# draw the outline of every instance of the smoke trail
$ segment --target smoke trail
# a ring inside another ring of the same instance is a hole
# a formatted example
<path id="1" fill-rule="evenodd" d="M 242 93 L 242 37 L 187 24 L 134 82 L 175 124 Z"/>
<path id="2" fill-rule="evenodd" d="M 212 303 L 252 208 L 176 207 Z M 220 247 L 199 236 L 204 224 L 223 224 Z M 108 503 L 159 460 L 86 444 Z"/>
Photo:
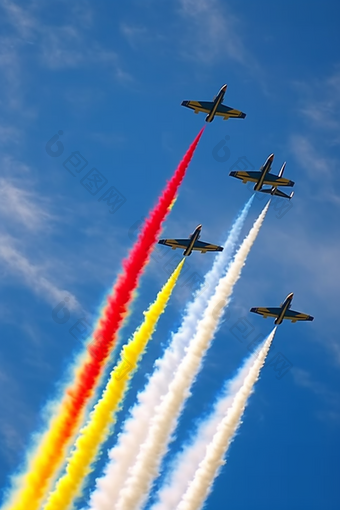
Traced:
<path id="1" fill-rule="evenodd" d="M 259 347 L 248 357 L 233 379 L 228 381 L 216 403 L 210 417 L 201 422 L 190 440 L 175 457 L 169 470 L 169 474 L 157 494 L 157 501 L 152 505 L 152 510 L 170 510 L 177 508 L 196 472 L 200 463 L 205 456 L 207 446 L 212 440 L 220 423 L 224 419 L 234 400 L 256 360 L 259 353 Z"/>
<path id="2" fill-rule="evenodd" d="M 138 238 L 127 259 L 123 263 L 123 272 L 118 278 L 99 323 L 93 335 L 93 340 L 88 347 L 86 361 L 82 363 L 77 372 L 72 386 L 68 388 L 62 402 L 60 414 L 52 420 L 32 458 L 28 460 L 26 472 L 21 481 L 21 488 L 15 492 L 9 506 L 9 510 L 37 510 L 51 483 L 52 479 L 60 468 L 66 453 L 66 446 L 75 434 L 82 419 L 85 407 L 92 395 L 102 373 L 105 362 L 116 340 L 119 329 L 127 313 L 140 277 L 149 259 L 150 254 L 159 236 L 162 224 L 167 216 L 176 196 L 203 131 L 203 128 L 197 136 L 185 155 L 148 218 Z"/>
<path id="3" fill-rule="evenodd" d="M 220 396 L 215 404 L 210 418 L 206 419 L 200 423 L 188 442 L 176 456 L 172 461 L 163 485 L 159 490 L 157 494 L 157 500 L 152 506 L 152 510 L 172 510 L 178 506 L 202 459 L 204 458 L 207 446 L 211 441 L 219 424 L 223 419 L 231 406 L 236 395 L 242 386 L 246 377 L 259 354 L 256 350 L 254 353 L 250 355 L 233 379 L 227 382 Z"/>
<path id="4" fill-rule="evenodd" d="M 117 501 L 119 492 L 127 477 L 128 471 L 136 459 L 140 445 L 145 441 L 153 414 L 162 397 L 167 391 L 175 371 L 183 357 L 185 348 L 196 331 L 196 327 L 218 282 L 220 275 L 230 260 L 251 205 L 253 196 L 244 207 L 233 226 L 224 245 L 224 250 L 217 255 L 212 268 L 206 275 L 202 286 L 196 293 L 192 302 L 187 306 L 181 327 L 172 337 L 171 344 L 166 350 L 162 358 L 156 362 L 156 369 L 150 378 L 146 387 L 138 396 L 138 402 L 134 407 L 124 424 L 122 432 L 119 434 L 118 443 L 109 453 L 109 461 L 105 469 L 105 474 L 96 481 L 97 488 L 91 496 L 91 508 L 98 510 L 111 510 Z"/>
<path id="5" fill-rule="evenodd" d="M 171 435 L 175 428 L 185 401 L 189 394 L 189 390 L 199 370 L 203 358 L 210 344 L 218 325 L 224 307 L 228 304 L 234 285 L 239 278 L 249 252 L 259 232 L 269 206 L 269 201 L 255 222 L 247 237 L 245 238 L 228 269 L 227 274 L 221 278 L 214 294 L 210 300 L 202 318 L 198 324 L 196 333 L 191 341 L 170 385 L 167 393 L 157 408 L 150 424 L 147 437 L 140 449 L 136 462 L 132 468 L 128 479 L 120 492 L 116 510 L 134 510 L 141 507 L 147 496 L 153 481 L 158 475 L 161 460 L 166 451 Z"/>
<path id="6" fill-rule="evenodd" d="M 238 427 L 249 397 L 253 391 L 253 387 L 258 379 L 268 353 L 276 331 L 276 326 L 263 343 L 261 349 L 256 358 L 247 375 L 241 388 L 237 393 L 227 414 L 219 424 L 211 442 L 208 444 L 205 455 L 197 470 L 193 479 L 185 493 L 179 505 L 176 506 L 177 510 L 198 510 L 202 508 L 204 502 L 210 491 L 215 478 L 224 462 L 225 455 Z M 215 415 L 208 419 L 216 423 Z"/>
<path id="7" fill-rule="evenodd" d="M 185 258 L 179 264 L 162 289 L 158 294 L 155 301 L 144 314 L 145 318 L 139 329 L 135 332 L 131 341 L 123 347 L 121 354 L 121 360 L 111 373 L 110 378 L 103 393 L 102 397 L 95 406 L 86 425 L 81 431 L 66 467 L 66 472 L 59 480 L 54 491 L 50 496 L 44 510 L 65 510 L 76 496 L 77 496 L 86 476 L 91 470 L 91 464 L 99 453 L 99 448 L 110 432 L 110 426 L 115 422 L 115 415 L 124 397 L 131 374 L 135 370 L 148 342 L 151 338 L 159 318 L 164 311 L 181 271 Z"/>

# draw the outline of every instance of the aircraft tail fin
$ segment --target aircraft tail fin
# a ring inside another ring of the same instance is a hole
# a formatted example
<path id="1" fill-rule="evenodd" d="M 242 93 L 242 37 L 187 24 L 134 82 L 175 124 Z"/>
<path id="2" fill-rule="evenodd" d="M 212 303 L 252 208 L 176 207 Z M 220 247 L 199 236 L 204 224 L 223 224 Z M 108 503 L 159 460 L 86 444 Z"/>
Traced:
<path id="1" fill-rule="evenodd" d="M 290 200 L 293 197 L 294 193 L 295 192 L 291 192 L 290 195 L 287 194 L 283 192 L 277 188 L 275 187 L 271 187 L 273 188 L 269 188 L 258 190 L 261 191 L 259 192 L 266 193 L 284 198 L 286 198 Z"/>
<path id="2" fill-rule="evenodd" d="M 280 190 L 276 188 L 274 188 L 273 192 L 273 196 L 274 195 L 289 199 L 290 200 L 293 196 L 294 194 L 293 190 L 289 195 Z"/>
<path id="3" fill-rule="evenodd" d="M 285 169 L 286 163 L 287 162 L 284 162 L 278 174 L 279 179 L 281 177 L 282 177 L 283 174 Z"/>

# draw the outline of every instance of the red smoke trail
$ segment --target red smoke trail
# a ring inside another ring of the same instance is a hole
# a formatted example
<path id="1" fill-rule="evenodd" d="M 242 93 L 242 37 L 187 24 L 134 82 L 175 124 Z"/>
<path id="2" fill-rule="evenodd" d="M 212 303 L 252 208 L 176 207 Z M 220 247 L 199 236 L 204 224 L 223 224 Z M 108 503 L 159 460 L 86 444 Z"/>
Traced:
<path id="1" fill-rule="evenodd" d="M 152 250 L 159 237 L 162 225 L 170 210 L 204 129 L 202 128 L 185 155 L 148 218 L 138 238 L 127 259 L 123 261 L 123 271 L 115 284 L 97 328 L 93 334 L 93 340 L 88 347 L 87 358 L 83 365 L 78 368 L 72 386 L 67 389 L 67 393 L 63 399 L 58 416 L 52 421 L 27 469 L 26 474 L 21 481 L 21 488 L 16 493 L 9 508 L 13 510 L 36 510 L 39 506 L 48 489 L 52 479 L 60 467 L 66 453 L 66 447 L 78 428 L 86 405 L 92 395 L 102 373 L 103 368 L 109 354 L 116 341 L 118 331 L 126 315 L 139 279 L 148 261 Z"/>
<path id="2" fill-rule="evenodd" d="M 162 225 L 176 196 L 185 174 L 204 129 L 202 128 L 182 160 L 155 207 L 146 220 L 143 228 L 127 259 L 123 261 L 123 272 L 119 277 L 108 300 L 107 306 L 104 312 L 104 318 L 100 319 L 99 325 L 93 336 L 94 340 L 88 349 L 91 357 L 90 361 L 85 364 L 78 376 L 79 383 L 84 376 L 84 392 L 92 391 L 100 374 L 100 368 L 105 361 L 116 339 L 116 334 L 127 312 L 134 291 L 152 250 L 159 237 Z"/>

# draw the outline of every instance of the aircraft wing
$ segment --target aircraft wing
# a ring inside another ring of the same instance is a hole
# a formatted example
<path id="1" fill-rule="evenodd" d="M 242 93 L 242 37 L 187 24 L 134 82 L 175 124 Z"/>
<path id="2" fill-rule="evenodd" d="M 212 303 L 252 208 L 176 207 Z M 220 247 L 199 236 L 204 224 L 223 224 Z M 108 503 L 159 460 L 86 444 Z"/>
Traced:
<path id="1" fill-rule="evenodd" d="M 195 113 L 203 112 L 209 114 L 213 107 L 214 103 L 205 101 L 184 101 L 181 103 L 183 107 L 184 106 L 194 110 Z M 226 120 L 231 117 L 234 118 L 245 118 L 246 114 L 240 111 L 224 105 L 219 105 L 216 111 L 215 115 L 224 117 L 225 121 Z"/>
<path id="2" fill-rule="evenodd" d="M 294 186 L 294 182 L 288 179 L 269 173 L 267 173 L 263 182 L 263 184 L 265 184 L 277 187 L 278 186 Z"/>
<path id="3" fill-rule="evenodd" d="M 215 115 L 217 116 L 221 116 L 226 120 L 229 118 L 245 118 L 246 114 L 240 111 L 224 105 L 220 104 L 217 109 Z"/>
<path id="4" fill-rule="evenodd" d="M 251 308 L 250 312 L 256 313 L 263 316 L 264 318 L 271 317 L 277 318 L 279 316 L 281 309 L 282 308 L 270 308 L 259 307 L 255 308 Z"/>
<path id="5" fill-rule="evenodd" d="M 190 242 L 190 240 L 188 239 L 162 239 L 157 242 L 160 244 L 161 244 L 169 246 L 173 249 L 178 249 L 176 248 L 182 249 L 186 249 L 188 246 Z"/>
<path id="6" fill-rule="evenodd" d="M 245 183 L 249 181 L 254 182 L 258 182 L 262 174 L 260 171 L 233 171 L 228 174 L 241 180 Z M 263 185 L 268 185 L 276 187 L 281 186 L 294 186 L 295 183 L 292 181 L 269 173 L 265 177 L 264 182 L 263 180 Z"/>
<path id="7" fill-rule="evenodd" d="M 204 242 L 198 240 L 194 243 L 193 250 L 201 251 L 201 253 L 220 251 L 223 251 L 223 247 L 216 245 Z"/>
<path id="8" fill-rule="evenodd" d="M 313 321 L 314 319 L 315 318 L 311 316 L 300 312 L 298 312 L 291 310 L 287 310 L 285 314 L 284 319 L 287 319 L 292 321 L 290 322 L 305 321 Z"/>
<path id="9" fill-rule="evenodd" d="M 287 310 L 285 314 L 284 319 L 292 320 L 290 322 L 305 321 L 311 321 L 315 318 L 312 316 L 291 310 Z M 258 307 L 260 308 L 251 308 L 250 312 L 256 313 L 263 316 L 264 318 L 271 317 L 277 318 L 281 312 L 281 308 L 264 308 Z"/>

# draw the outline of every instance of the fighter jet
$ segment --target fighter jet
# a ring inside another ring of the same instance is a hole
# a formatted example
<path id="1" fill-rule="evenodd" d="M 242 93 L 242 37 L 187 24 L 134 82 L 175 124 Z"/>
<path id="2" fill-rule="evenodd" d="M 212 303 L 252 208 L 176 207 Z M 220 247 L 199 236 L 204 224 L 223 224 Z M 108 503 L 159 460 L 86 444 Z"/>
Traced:
<path id="1" fill-rule="evenodd" d="M 181 103 L 181 105 L 189 108 L 194 110 L 194 113 L 197 114 L 201 112 L 207 113 L 206 122 L 212 122 L 215 116 L 222 116 L 226 120 L 231 117 L 232 118 L 245 118 L 246 114 L 240 111 L 224 105 L 220 103 L 222 103 L 227 87 L 225 83 L 221 88 L 217 95 L 214 98 L 212 102 L 208 101 L 196 101 L 186 100 Z"/>
<path id="2" fill-rule="evenodd" d="M 256 313 L 261 315 L 265 318 L 270 317 L 274 317 L 276 318 L 274 322 L 277 326 L 283 322 L 283 319 L 287 319 L 294 323 L 298 321 L 313 321 L 314 317 L 303 313 L 290 310 L 291 304 L 293 297 L 293 293 L 290 293 L 286 298 L 279 308 L 251 308 L 250 312 Z"/>
<path id="3" fill-rule="evenodd" d="M 274 185 L 270 188 L 263 188 L 259 190 L 260 192 L 278 196 L 289 199 L 289 200 L 293 197 L 294 193 L 293 190 L 289 195 L 280 190 Z M 281 178 L 283 174 L 286 165 L 286 161 L 282 166 L 278 174 L 278 178 Z"/>
<path id="4" fill-rule="evenodd" d="M 193 250 L 201 251 L 201 253 L 205 253 L 208 251 L 212 252 L 217 251 L 223 251 L 223 247 L 216 245 L 204 242 L 198 240 L 201 233 L 202 225 L 198 225 L 193 233 L 189 237 L 188 239 L 161 239 L 157 243 L 169 246 L 173 249 L 184 249 L 183 256 L 190 256 Z"/>
<path id="5" fill-rule="evenodd" d="M 276 188 L 279 186 L 288 186 L 292 187 L 295 183 L 292 181 L 282 177 L 286 164 L 285 162 L 281 168 L 278 175 L 275 175 L 270 172 L 274 157 L 272 153 L 267 159 L 263 166 L 257 171 L 231 171 L 229 175 L 240 179 L 244 183 L 249 182 L 247 181 L 255 182 L 254 191 L 259 191 L 263 193 L 267 193 L 290 199 L 291 199 L 294 193 L 293 192 L 289 195 Z M 272 187 L 263 189 L 263 185 L 269 185 Z"/>

